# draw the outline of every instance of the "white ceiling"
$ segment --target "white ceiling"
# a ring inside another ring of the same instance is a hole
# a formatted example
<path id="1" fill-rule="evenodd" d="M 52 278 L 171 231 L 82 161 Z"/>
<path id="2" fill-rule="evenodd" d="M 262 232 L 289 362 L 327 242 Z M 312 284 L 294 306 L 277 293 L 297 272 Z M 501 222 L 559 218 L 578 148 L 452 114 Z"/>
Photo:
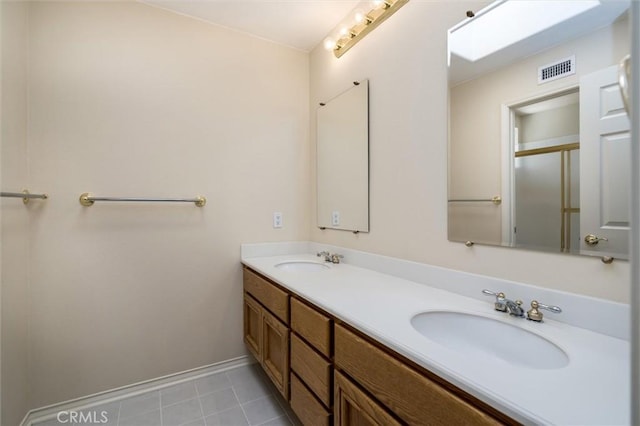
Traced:
<path id="1" fill-rule="evenodd" d="M 347 15 L 360 2 L 357 0 L 141 0 L 145 3 L 229 28 L 252 34 L 258 37 L 306 51 L 310 51 L 322 41 Z"/>

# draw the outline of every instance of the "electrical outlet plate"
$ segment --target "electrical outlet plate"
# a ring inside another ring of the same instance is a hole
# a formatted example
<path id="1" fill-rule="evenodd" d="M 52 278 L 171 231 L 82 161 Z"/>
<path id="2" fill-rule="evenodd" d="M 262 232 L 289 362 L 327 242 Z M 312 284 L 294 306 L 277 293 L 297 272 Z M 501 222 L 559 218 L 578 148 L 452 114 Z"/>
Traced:
<path id="1" fill-rule="evenodd" d="M 274 212 L 273 215 L 273 227 L 276 228 L 282 228 L 283 226 L 283 216 L 281 212 Z"/>
<path id="2" fill-rule="evenodd" d="M 331 223 L 332 221 L 332 226 L 339 226 L 340 224 L 340 212 L 338 211 L 334 211 L 332 212 L 332 216 Z"/>

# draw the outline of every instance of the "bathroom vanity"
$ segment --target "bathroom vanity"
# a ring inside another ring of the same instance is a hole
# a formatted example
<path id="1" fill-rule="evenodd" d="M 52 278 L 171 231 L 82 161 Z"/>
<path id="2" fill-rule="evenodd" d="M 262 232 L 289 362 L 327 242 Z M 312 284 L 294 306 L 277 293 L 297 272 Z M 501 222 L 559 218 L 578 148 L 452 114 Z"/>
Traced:
<path id="1" fill-rule="evenodd" d="M 330 425 L 335 411 L 334 425 L 360 424 L 359 419 L 372 419 L 379 424 L 432 424 L 436 423 L 482 425 L 516 422 L 409 360 L 310 303 L 299 295 L 282 287 L 251 269 L 244 267 L 244 338 L 250 351 L 260 363 L 276 387 L 305 425 Z"/>
<path id="2" fill-rule="evenodd" d="M 390 265 L 390 272 L 404 263 L 418 280 L 421 271 L 434 280 L 446 276 L 447 270 L 414 263 L 356 252 L 345 254 L 346 263 L 325 263 L 313 254 L 268 254 L 262 249 L 252 252 L 243 246 L 244 304 L 244 338 L 247 346 L 304 425 L 398 424 L 628 424 L 629 344 L 627 340 L 551 319 L 547 315 L 541 324 L 493 311 L 493 300 L 479 295 L 477 299 L 347 263 L 352 259 L 363 265 L 369 262 Z M 424 316 L 438 320 L 426 324 L 435 334 L 447 316 L 467 321 L 462 328 L 482 337 L 483 320 L 501 326 L 488 334 L 489 349 L 477 349 L 469 335 L 461 339 L 463 346 L 457 346 L 454 330 L 450 340 L 440 340 L 419 322 Z M 547 289 L 537 294 L 533 287 L 448 270 L 450 279 L 487 286 L 530 301 L 528 293 L 548 298 Z M 604 301 L 584 300 L 576 296 L 576 307 L 588 303 L 602 303 L 605 317 L 621 305 Z M 535 340 L 520 340 L 520 331 Z M 490 353 L 492 346 L 505 353 Z M 574 310 L 561 299 L 566 311 Z M 625 317 L 619 311 L 612 319 Z M 548 347 L 558 351 L 547 353 Z"/>

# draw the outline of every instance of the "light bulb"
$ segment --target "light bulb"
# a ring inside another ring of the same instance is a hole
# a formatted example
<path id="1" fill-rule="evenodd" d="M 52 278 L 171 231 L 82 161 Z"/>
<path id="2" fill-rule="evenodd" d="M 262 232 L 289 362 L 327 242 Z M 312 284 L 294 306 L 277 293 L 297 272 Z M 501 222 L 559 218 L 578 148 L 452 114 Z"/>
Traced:
<path id="1" fill-rule="evenodd" d="M 354 13 L 354 19 L 357 25 L 363 22 L 365 18 L 365 15 L 363 11 L 358 9 Z"/>
<path id="2" fill-rule="evenodd" d="M 325 49 L 328 50 L 332 50 L 334 49 L 336 45 L 336 41 L 332 38 L 330 37 L 326 37 L 323 43 Z"/>
<path id="3" fill-rule="evenodd" d="M 349 32 L 349 29 L 346 27 L 341 27 L 341 28 L 339 32 L 340 36 L 342 37 L 346 36 Z"/>
<path id="4" fill-rule="evenodd" d="M 371 2 L 371 7 L 375 9 L 376 9 L 383 5 L 384 3 L 384 1 L 382 0 L 374 0 L 372 1 Z"/>

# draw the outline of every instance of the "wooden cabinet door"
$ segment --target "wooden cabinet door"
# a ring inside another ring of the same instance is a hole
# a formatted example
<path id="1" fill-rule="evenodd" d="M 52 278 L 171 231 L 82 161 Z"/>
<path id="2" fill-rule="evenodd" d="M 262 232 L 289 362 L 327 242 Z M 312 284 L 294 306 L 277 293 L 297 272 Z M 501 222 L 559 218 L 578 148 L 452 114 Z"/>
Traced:
<path id="1" fill-rule="evenodd" d="M 289 392 L 289 329 L 275 317 L 265 310 L 262 310 L 262 365 L 266 372 L 285 399 L 288 400 Z"/>
<path id="2" fill-rule="evenodd" d="M 245 293 L 243 306 L 244 312 L 244 340 L 249 350 L 258 361 L 258 362 L 262 362 L 262 356 L 261 352 L 262 342 L 262 309 L 260 306 L 252 297 Z"/>
<path id="3" fill-rule="evenodd" d="M 334 417 L 335 421 L 334 424 L 340 426 L 362 426 L 391 425 L 393 426 L 401 424 L 389 414 L 376 402 L 362 391 L 345 376 L 336 371 L 335 376 Z"/>

